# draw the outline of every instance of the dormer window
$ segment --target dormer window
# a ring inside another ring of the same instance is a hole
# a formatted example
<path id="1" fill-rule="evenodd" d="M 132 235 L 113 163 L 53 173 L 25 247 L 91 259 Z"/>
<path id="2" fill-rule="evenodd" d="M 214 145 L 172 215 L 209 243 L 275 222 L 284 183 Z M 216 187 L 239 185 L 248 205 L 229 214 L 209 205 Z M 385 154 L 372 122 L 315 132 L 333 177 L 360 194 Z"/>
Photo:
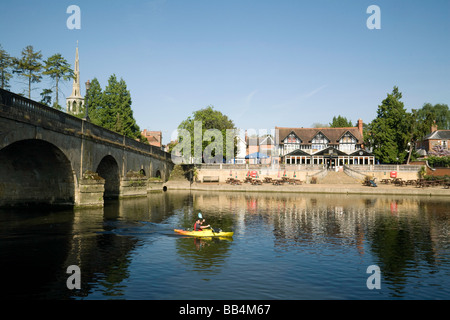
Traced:
<path id="1" fill-rule="evenodd" d="M 284 154 L 291 152 L 300 148 L 301 141 L 297 136 L 297 135 L 292 132 L 292 133 L 289 134 L 283 141 L 285 145 L 284 148 Z"/>
<path id="2" fill-rule="evenodd" d="M 289 144 L 300 144 L 301 142 L 299 138 L 293 133 L 290 134 L 285 138 L 284 143 Z"/>
<path id="3" fill-rule="evenodd" d="M 351 134 L 348 132 L 344 134 L 339 141 L 339 150 L 346 152 L 350 152 L 356 150 L 356 145 L 357 141 L 355 137 Z"/>
<path id="4" fill-rule="evenodd" d="M 320 132 L 319 133 L 315 135 L 311 142 L 313 151 L 314 152 L 318 150 L 322 150 L 328 147 L 328 143 L 331 142 L 326 138 L 327 137 Z"/>

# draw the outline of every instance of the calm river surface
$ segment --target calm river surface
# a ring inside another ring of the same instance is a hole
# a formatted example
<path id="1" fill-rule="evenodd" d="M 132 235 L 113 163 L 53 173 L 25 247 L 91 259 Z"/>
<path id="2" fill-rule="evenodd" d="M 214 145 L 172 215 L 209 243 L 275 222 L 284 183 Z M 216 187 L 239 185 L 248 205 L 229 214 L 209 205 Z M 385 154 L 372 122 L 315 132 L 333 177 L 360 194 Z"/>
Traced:
<path id="1" fill-rule="evenodd" d="M 149 194 L 147 198 L 130 199 L 107 202 L 104 208 L 97 209 L 54 211 L 33 209 L 21 210 L 0 210 L 0 268 L 2 277 L 1 294 L 4 299 L 145 299 L 157 300 L 250 299 L 280 300 L 321 299 L 450 299 L 450 199 L 433 197 L 415 197 L 250 193 L 225 193 L 169 191 L 164 193 Z M 213 227 L 235 232 L 232 239 L 198 239 L 176 235 L 173 228 L 191 228 L 199 211 Z M 81 289 L 68 290 L 66 282 L 71 275 L 66 272 L 70 265 L 79 266 L 81 275 Z M 367 273 L 369 265 L 379 267 L 380 289 L 369 289 L 367 283 L 376 284 L 376 273 Z"/>

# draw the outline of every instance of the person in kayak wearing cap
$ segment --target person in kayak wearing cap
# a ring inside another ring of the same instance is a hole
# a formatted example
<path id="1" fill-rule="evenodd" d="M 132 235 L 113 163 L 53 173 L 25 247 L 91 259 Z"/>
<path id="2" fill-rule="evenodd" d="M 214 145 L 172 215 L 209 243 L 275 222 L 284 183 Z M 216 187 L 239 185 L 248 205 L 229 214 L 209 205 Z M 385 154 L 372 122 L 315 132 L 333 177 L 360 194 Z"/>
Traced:
<path id="1" fill-rule="evenodd" d="M 202 226 L 202 224 L 206 221 L 203 218 L 201 213 L 199 213 L 198 216 L 198 218 L 194 225 L 194 231 L 201 231 L 205 228 L 209 228 L 210 226 L 211 225 L 206 226 Z"/>

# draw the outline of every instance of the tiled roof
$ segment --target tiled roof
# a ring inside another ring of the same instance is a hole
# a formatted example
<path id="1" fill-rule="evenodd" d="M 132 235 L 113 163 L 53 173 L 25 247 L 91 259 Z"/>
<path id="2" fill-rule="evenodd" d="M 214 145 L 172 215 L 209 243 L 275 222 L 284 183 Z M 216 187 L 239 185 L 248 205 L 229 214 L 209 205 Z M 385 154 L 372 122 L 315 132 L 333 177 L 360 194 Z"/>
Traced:
<path id="1" fill-rule="evenodd" d="M 292 132 L 296 134 L 300 138 L 304 144 L 311 143 L 312 139 L 320 132 L 329 140 L 330 140 L 330 144 L 336 144 L 344 134 L 348 132 L 356 138 L 358 143 L 363 143 L 363 137 L 361 133 L 357 127 L 331 128 L 293 128 L 279 127 L 275 127 L 276 130 L 278 130 L 278 134 L 276 138 L 278 144 L 283 144 L 283 140 Z"/>
<path id="2" fill-rule="evenodd" d="M 450 130 L 438 130 L 424 137 L 424 140 L 446 140 L 450 139 Z"/>

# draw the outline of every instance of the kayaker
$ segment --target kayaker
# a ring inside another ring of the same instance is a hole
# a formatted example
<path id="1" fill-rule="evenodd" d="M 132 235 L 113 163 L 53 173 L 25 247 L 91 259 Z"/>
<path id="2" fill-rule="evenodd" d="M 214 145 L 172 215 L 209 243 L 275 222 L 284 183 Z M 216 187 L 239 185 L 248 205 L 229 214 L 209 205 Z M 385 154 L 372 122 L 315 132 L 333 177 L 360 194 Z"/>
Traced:
<path id="1" fill-rule="evenodd" d="M 194 231 L 202 231 L 202 229 L 211 227 L 209 226 L 211 225 L 205 226 L 201 225 L 206 221 L 203 218 L 201 213 L 199 213 L 198 216 L 198 218 L 194 225 Z"/>

